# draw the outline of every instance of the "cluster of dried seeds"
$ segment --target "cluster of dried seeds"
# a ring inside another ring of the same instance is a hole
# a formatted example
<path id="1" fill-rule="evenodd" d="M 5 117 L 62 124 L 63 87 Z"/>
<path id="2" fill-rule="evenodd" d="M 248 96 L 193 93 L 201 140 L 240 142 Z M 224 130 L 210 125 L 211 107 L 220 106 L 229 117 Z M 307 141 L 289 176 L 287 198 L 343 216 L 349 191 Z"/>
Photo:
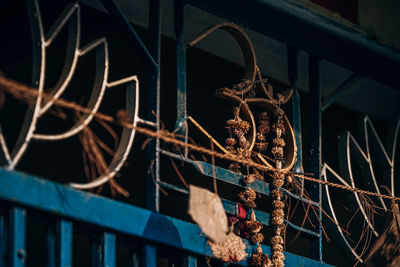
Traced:
<path id="1" fill-rule="evenodd" d="M 226 146 L 226 150 L 231 153 L 248 158 L 250 155 L 249 146 L 250 148 L 250 142 L 246 139 L 246 135 L 250 128 L 250 124 L 246 121 L 240 118 L 239 114 L 240 112 L 240 108 L 235 106 L 234 111 L 234 118 L 226 121 L 227 126 L 225 127 L 229 130 L 230 137 L 225 140 Z M 240 173 L 240 165 L 236 163 L 229 164 L 229 169 L 235 172 Z"/>
<path id="2" fill-rule="evenodd" d="M 225 241 L 221 243 L 215 243 L 209 240 L 208 242 L 215 257 L 220 259 L 225 262 L 239 262 L 243 260 L 247 257 L 247 253 L 245 251 L 245 245 L 240 237 L 231 232 Z"/>
<path id="3" fill-rule="evenodd" d="M 251 187 L 247 188 L 243 191 L 238 194 L 239 199 L 243 202 L 245 207 L 248 208 L 255 208 L 256 206 L 255 202 L 254 202 L 257 196 L 257 195 L 253 188 L 249 188 Z"/>
<path id="4" fill-rule="evenodd" d="M 250 265 L 252 266 L 267 267 L 271 267 L 272 265 L 272 263 L 267 254 L 264 254 L 260 245 L 258 245 L 257 249 L 257 253 L 252 254 L 249 260 Z"/>
<path id="5" fill-rule="evenodd" d="M 258 125 L 256 134 L 256 138 L 257 142 L 255 144 L 256 149 L 260 152 L 266 151 L 268 146 L 268 143 L 266 142 L 267 138 L 266 135 L 269 133 L 270 129 L 269 124 L 269 120 L 267 112 L 264 112 L 258 115 Z"/>

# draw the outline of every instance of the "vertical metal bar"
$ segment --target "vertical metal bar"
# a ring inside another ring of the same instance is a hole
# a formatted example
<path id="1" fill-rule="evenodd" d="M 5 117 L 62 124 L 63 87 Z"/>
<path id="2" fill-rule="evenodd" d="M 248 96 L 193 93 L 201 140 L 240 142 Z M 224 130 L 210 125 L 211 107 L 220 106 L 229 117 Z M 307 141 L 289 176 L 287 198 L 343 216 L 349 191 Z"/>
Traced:
<path id="1" fill-rule="evenodd" d="M 157 139 L 149 143 L 147 147 L 148 167 L 153 169 L 149 174 L 146 181 L 146 207 L 154 211 L 159 211 L 159 192 L 157 183 L 154 183 L 154 179 L 158 182 L 159 174 L 159 140 Z M 147 102 L 147 119 L 150 121 L 157 120 L 156 125 L 157 130 L 159 130 L 160 106 L 160 68 L 158 66 L 151 70 L 149 74 Z M 150 18 L 149 25 L 150 43 L 149 47 L 151 52 L 158 63 L 160 59 L 160 43 L 161 39 L 160 32 L 160 0 L 155 0 L 150 2 Z M 158 118 L 154 118 L 154 111 L 155 113 Z"/>
<path id="2" fill-rule="evenodd" d="M 183 262 L 183 266 L 186 267 L 197 267 L 197 258 L 196 258 L 192 256 L 188 256 L 184 258 Z"/>
<path id="3" fill-rule="evenodd" d="M 314 172 L 314 177 L 319 178 L 321 177 L 321 151 L 322 147 L 321 138 L 321 96 L 319 80 L 319 59 L 313 55 L 309 55 L 309 73 L 310 113 L 310 169 L 313 174 Z M 321 209 L 319 209 L 319 219 L 311 212 L 310 217 L 314 225 L 318 225 L 318 231 L 320 234 L 320 238 L 315 240 L 311 240 L 310 245 L 311 258 L 322 261 L 322 229 L 320 223 L 322 223 L 322 216 Z M 320 203 L 322 194 L 322 189 L 320 184 L 313 183 L 309 190 L 311 199 Z"/>
<path id="4" fill-rule="evenodd" d="M 7 236 L 6 223 L 5 219 L 3 215 L 0 215 L 0 267 L 4 267 L 7 266 L 6 258 L 7 244 Z"/>
<path id="5" fill-rule="evenodd" d="M 10 212 L 10 236 L 9 234 L 10 239 L 9 258 L 11 267 L 21 267 L 25 266 L 26 258 L 26 250 L 25 246 L 26 232 L 26 210 L 18 207 L 13 207 Z"/>
<path id="6" fill-rule="evenodd" d="M 143 249 L 143 265 L 141 266 L 150 267 L 156 267 L 157 261 L 157 251 L 155 246 L 153 245 L 145 245 Z"/>
<path id="7" fill-rule="evenodd" d="M 116 238 L 115 234 L 107 233 L 103 233 L 102 238 L 102 267 L 115 267 L 116 261 Z"/>
<path id="8" fill-rule="evenodd" d="M 185 136 L 185 143 L 188 139 L 187 119 L 187 102 L 186 79 L 186 49 L 183 41 L 184 29 L 184 5 L 183 0 L 174 0 L 174 22 L 175 34 L 177 38 L 176 45 L 176 62 L 177 96 L 177 116 L 175 128 L 178 129 L 179 133 Z M 185 148 L 185 157 L 187 157 L 187 148 Z"/>
<path id="9" fill-rule="evenodd" d="M 150 0 L 149 15 L 149 50 L 157 64 L 154 68 L 150 70 L 148 84 L 147 107 L 147 112 L 146 116 L 147 120 L 152 121 L 156 119 L 156 130 L 160 130 L 160 125 L 159 121 L 160 115 L 160 62 L 161 40 L 161 17 L 160 0 Z M 160 143 L 158 138 L 149 143 L 147 147 L 147 162 L 148 169 L 151 169 L 146 179 L 146 207 L 151 210 L 155 211 L 159 211 L 159 190 L 158 186 L 160 166 Z M 156 261 L 157 251 L 155 246 L 153 245 L 146 244 L 143 249 L 143 266 L 148 267 L 156 267 Z M 155 118 L 153 112 L 156 113 L 157 118 Z"/>
<path id="10" fill-rule="evenodd" d="M 131 262 L 131 267 L 139 267 L 141 266 L 138 252 L 135 250 L 132 251 Z"/>
<path id="11" fill-rule="evenodd" d="M 57 225 L 57 267 L 72 267 L 72 249 L 73 231 L 73 227 L 72 222 L 67 221 L 63 220 L 60 220 Z"/>
<path id="12" fill-rule="evenodd" d="M 49 267 L 55 267 L 56 265 L 56 256 L 55 258 L 56 252 L 56 235 L 54 230 L 52 227 L 48 227 L 47 229 L 46 236 L 46 249 L 47 253 L 46 258 L 46 266 Z"/>
<path id="13" fill-rule="evenodd" d="M 99 267 L 101 264 L 101 251 L 99 243 L 97 240 L 91 240 L 91 266 L 94 267 Z"/>
<path id="14" fill-rule="evenodd" d="M 297 148 L 297 154 L 296 158 L 297 158 L 294 168 L 294 172 L 299 173 L 303 173 L 304 171 L 303 167 L 302 152 L 302 142 L 301 113 L 300 100 L 299 93 L 297 88 L 298 72 L 298 52 L 297 48 L 288 45 L 287 49 L 288 71 L 288 76 L 290 85 L 293 91 L 292 100 L 292 112 L 293 128 L 295 133 L 295 137 Z"/>

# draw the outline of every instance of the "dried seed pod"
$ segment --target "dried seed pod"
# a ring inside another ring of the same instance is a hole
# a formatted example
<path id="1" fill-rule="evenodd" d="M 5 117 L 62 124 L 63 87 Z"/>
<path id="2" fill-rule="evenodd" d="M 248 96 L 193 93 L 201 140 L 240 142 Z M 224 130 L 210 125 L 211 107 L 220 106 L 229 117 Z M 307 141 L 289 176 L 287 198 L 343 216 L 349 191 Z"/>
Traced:
<path id="1" fill-rule="evenodd" d="M 243 141 L 242 138 L 239 142 L 240 147 L 246 149 L 248 149 L 250 146 L 250 142 L 245 139 Z"/>
<path id="2" fill-rule="evenodd" d="M 282 121 L 278 121 L 277 123 L 273 124 L 272 129 L 273 127 L 273 129 L 276 133 L 279 128 L 280 130 L 282 135 L 283 134 L 285 133 L 285 127 Z"/>
<path id="3" fill-rule="evenodd" d="M 264 112 L 258 115 L 258 132 L 262 134 L 266 134 L 269 133 L 270 129 L 269 124 L 269 120 L 267 112 Z"/>
<path id="4" fill-rule="evenodd" d="M 284 216 L 284 212 L 283 209 L 274 209 L 272 212 L 272 216 L 284 217 L 282 216 Z"/>
<path id="5" fill-rule="evenodd" d="M 239 127 L 244 133 L 245 134 L 249 131 L 250 127 L 250 125 L 247 121 L 243 120 L 239 121 Z"/>
<path id="6" fill-rule="evenodd" d="M 225 146 L 225 149 L 230 153 L 235 154 L 236 150 L 234 147 L 235 146 Z"/>
<path id="7" fill-rule="evenodd" d="M 276 259 L 278 259 L 283 261 L 285 258 L 284 254 L 282 253 L 284 252 L 278 251 L 274 251 L 272 256 L 273 260 Z"/>
<path id="8" fill-rule="evenodd" d="M 256 149 L 260 151 L 266 151 L 268 147 L 268 143 L 266 142 L 256 142 L 255 145 Z"/>
<path id="9" fill-rule="evenodd" d="M 246 189 L 238 194 L 239 198 L 244 202 L 250 202 L 255 200 L 256 198 L 256 192 L 251 188 L 246 188 Z"/>
<path id="10" fill-rule="evenodd" d="M 245 221 L 244 223 L 245 227 L 249 232 L 253 233 L 257 233 L 263 228 L 263 224 L 257 221 Z"/>
<path id="11" fill-rule="evenodd" d="M 280 138 L 276 137 L 278 138 L 274 138 L 273 141 L 273 142 L 276 146 L 283 147 L 285 146 L 285 142 L 284 139 L 283 139 L 279 137 Z"/>
<path id="12" fill-rule="evenodd" d="M 247 149 L 239 147 L 238 149 L 237 147 L 237 155 L 241 156 L 245 158 L 249 158 L 251 154 L 251 152 Z"/>
<path id="13" fill-rule="evenodd" d="M 233 146 L 237 143 L 236 142 L 235 138 L 230 138 L 232 137 L 226 139 L 226 144 L 229 146 Z"/>
<path id="14" fill-rule="evenodd" d="M 279 244 L 283 244 L 283 238 L 280 236 L 273 236 L 271 239 L 271 244 L 274 245 Z"/>
<path id="15" fill-rule="evenodd" d="M 268 256 L 269 255 L 264 254 L 261 248 L 261 246 L 258 246 L 257 249 L 257 253 L 251 255 L 249 262 L 250 266 L 261 267 L 268 267 L 272 266 L 272 263 Z"/>
<path id="16" fill-rule="evenodd" d="M 253 183 L 255 181 L 256 177 L 256 175 L 254 174 L 248 174 L 250 175 L 245 175 L 242 180 L 243 180 L 244 183 L 249 184 Z"/>
<path id="17" fill-rule="evenodd" d="M 274 178 L 280 179 L 284 179 L 285 178 L 285 174 L 281 172 L 274 172 L 273 174 Z"/>
<path id="18" fill-rule="evenodd" d="M 253 210 L 250 215 L 250 220 L 252 221 L 256 221 L 256 216 L 254 210 Z"/>
<path id="19" fill-rule="evenodd" d="M 261 233 L 258 233 L 254 234 L 251 238 L 252 242 L 256 244 L 262 243 L 264 239 L 264 235 Z"/>
<path id="20" fill-rule="evenodd" d="M 272 183 L 274 183 L 272 184 L 276 187 L 282 187 L 284 184 L 284 179 L 282 179 L 274 178 Z"/>
<path id="21" fill-rule="evenodd" d="M 244 206 L 249 209 L 253 209 L 257 207 L 254 201 L 248 201 L 250 202 L 246 202 L 245 201 Z"/>
<path id="22" fill-rule="evenodd" d="M 271 151 L 273 155 L 277 158 L 279 158 L 283 157 L 284 153 L 283 155 L 283 149 L 284 148 L 275 146 L 271 149 L 273 150 Z"/>
<path id="23" fill-rule="evenodd" d="M 273 191 L 272 189 L 272 197 L 276 199 L 281 198 L 283 197 L 283 193 L 282 191 L 278 189 L 274 189 Z"/>
<path id="24" fill-rule="evenodd" d="M 284 209 L 285 205 L 285 203 L 279 200 L 273 200 L 273 207 L 277 209 Z"/>
<path id="25" fill-rule="evenodd" d="M 264 134 L 260 132 L 256 132 L 256 139 L 259 141 L 265 141 L 266 139 L 266 138 L 265 134 Z"/>
<path id="26" fill-rule="evenodd" d="M 272 217 L 271 222 L 271 224 L 278 226 L 283 226 L 284 224 L 284 218 L 282 217 Z"/>
<path id="27" fill-rule="evenodd" d="M 241 173 L 240 170 L 240 164 L 236 163 L 231 163 L 228 168 L 229 168 L 229 170 L 240 174 Z"/>
<path id="28" fill-rule="evenodd" d="M 283 246 L 280 244 L 275 244 L 273 247 L 273 251 L 278 251 L 283 252 Z"/>

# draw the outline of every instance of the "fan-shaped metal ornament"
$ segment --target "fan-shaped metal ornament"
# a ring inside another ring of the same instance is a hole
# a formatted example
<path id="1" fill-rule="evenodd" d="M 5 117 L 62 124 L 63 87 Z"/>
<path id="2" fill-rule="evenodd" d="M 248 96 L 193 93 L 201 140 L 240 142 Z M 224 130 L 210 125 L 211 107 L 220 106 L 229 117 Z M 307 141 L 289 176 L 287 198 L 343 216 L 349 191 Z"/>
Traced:
<path id="1" fill-rule="evenodd" d="M 39 5 L 37 0 L 26 1 L 31 31 L 33 46 L 32 87 L 38 90 L 37 96 L 32 107 L 27 109 L 23 126 L 20 132 L 15 146 L 10 152 L 0 126 L 0 165 L 4 166 L 9 169 L 14 169 L 22 158 L 27 148 L 32 140 L 59 141 L 75 136 L 91 123 L 102 102 L 106 89 L 120 85 L 126 85 L 126 113 L 132 120 L 131 125 L 135 126 L 141 122 L 150 125 L 152 124 L 138 117 L 139 105 L 139 81 L 135 75 L 111 82 L 108 80 L 109 66 L 108 44 L 106 38 L 97 39 L 84 46 L 80 45 L 81 27 L 81 16 L 79 4 L 72 4 L 66 7 L 47 34 L 45 34 Z M 37 133 L 36 128 L 38 120 L 53 106 L 55 101 L 61 97 L 70 83 L 76 69 L 79 59 L 94 50 L 96 56 L 95 79 L 89 100 L 86 108 L 92 111 L 87 114 L 83 114 L 81 120 L 64 132 L 56 134 Z M 68 24 L 68 38 L 67 49 L 62 72 L 55 85 L 52 89 L 45 90 L 47 51 L 59 33 Z M 124 128 L 121 137 L 117 150 L 106 172 L 89 183 L 81 184 L 70 184 L 74 188 L 85 189 L 97 187 L 111 180 L 121 168 L 130 152 L 135 135 L 135 130 L 130 128 Z"/>
<path id="2" fill-rule="evenodd" d="M 354 188 L 361 188 L 361 185 L 356 184 L 355 175 L 352 167 L 355 163 L 360 167 L 362 177 L 368 188 L 362 188 L 380 194 L 383 187 L 389 188 L 390 196 L 396 196 L 395 177 L 396 149 L 398 145 L 398 137 L 400 129 L 400 117 L 393 121 L 388 139 L 386 148 L 383 144 L 376 130 L 369 117 L 365 116 L 362 122 L 362 141 L 360 145 L 349 131 L 339 135 L 339 156 L 340 174 L 336 172 L 326 163 L 322 167 L 322 178 L 327 182 L 330 175 L 334 177 L 342 184 Z M 338 231 L 345 245 L 360 263 L 364 261 L 363 254 L 357 252 L 348 237 L 339 226 L 341 222 L 336 212 L 336 207 L 333 205 L 329 186 L 325 185 L 327 204 L 334 220 Z M 356 204 L 361 212 L 363 220 L 375 237 L 380 236 L 381 232 L 374 223 L 370 220 L 360 199 L 360 194 L 357 192 L 353 192 Z M 382 197 L 378 197 L 378 200 L 373 203 L 378 207 L 387 212 L 389 211 L 388 204 Z M 380 167 L 381 172 L 379 174 L 374 168 L 374 158 Z"/>

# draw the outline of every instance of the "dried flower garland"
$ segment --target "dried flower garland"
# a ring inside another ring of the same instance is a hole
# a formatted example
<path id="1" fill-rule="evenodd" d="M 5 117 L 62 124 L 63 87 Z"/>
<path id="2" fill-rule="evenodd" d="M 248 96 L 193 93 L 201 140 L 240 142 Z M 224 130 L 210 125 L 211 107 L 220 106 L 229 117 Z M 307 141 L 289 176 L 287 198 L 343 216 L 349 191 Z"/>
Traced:
<path id="1" fill-rule="evenodd" d="M 284 185 L 285 181 L 285 174 L 281 172 L 277 171 L 273 173 L 273 187 L 274 185 L 273 194 L 274 199 L 273 204 L 274 209 L 272 212 L 272 224 L 275 225 L 275 236 L 271 237 L 272 253 L 272 262 L 274 267 L 283 267 L 285 257 L 283 253 L 283 239 L 281 235 L 284 229 L 284 204 L 281 200 L 282 194 L 280 188 Z M 272 127 L 274 132 L 275 132 L 276 138 L 273 139 L 274 146 L 271 151 L 274 156 L 276 163 L 276 167 L 278 170 L 282 168 L 284 157 L 284 149 L 285 143 L 282 137 L 286 130 L 283 122 L 283 118 L 284 114 L 283 110 L 279 106 L 276 110 L 275 115 L 277 116 L 277 120 Z"/>

